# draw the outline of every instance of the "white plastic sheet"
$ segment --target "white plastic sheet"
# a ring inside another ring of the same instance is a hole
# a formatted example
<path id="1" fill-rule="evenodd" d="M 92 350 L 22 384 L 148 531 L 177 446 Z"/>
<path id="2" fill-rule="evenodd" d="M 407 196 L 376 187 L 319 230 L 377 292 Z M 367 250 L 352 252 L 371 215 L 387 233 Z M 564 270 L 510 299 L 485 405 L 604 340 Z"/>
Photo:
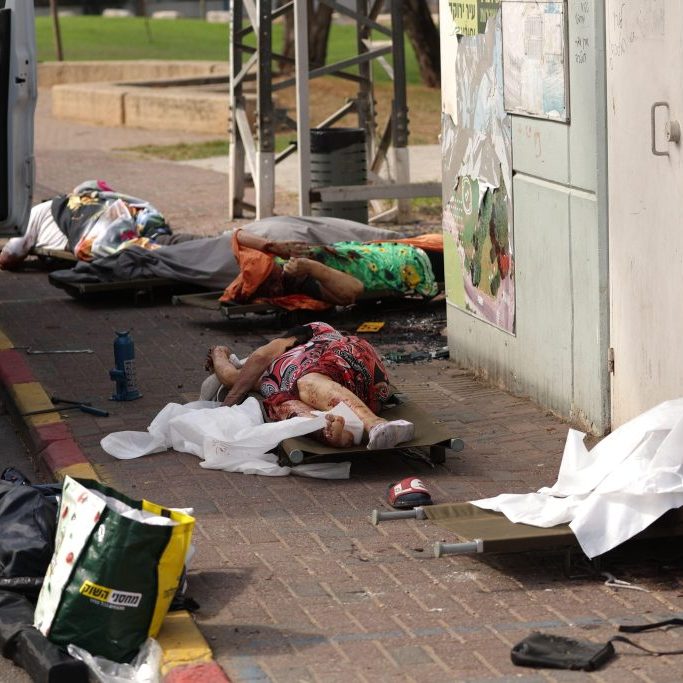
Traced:
<path id="1" fill-rule="evenodd" d="M 350 462 L 309 464 L 283 468 L 277 464 L 277 456 L 269 452 L 285 439 L 308 434 L 322 428 L 325 423 L 324 413 L 314 417 L 297 417 L 277 422 L 264 423 L 260 405 L 255 398 L 249 397 L 240 405 L 229 407 L 210 401 L 199 401 L 181 405 L 170 402 L 156 417 L 149 426 L 147 432 L 125 431 L 110 434 L 102 439 L 101 446 L 107 453 L 119 459 L 131 459 L 171 449 L 196 455 L 202 459 L 201 466 L 205 468 L 270 476 L 284 476 L 290 474 L 320 478 L 337 479 L 349 477 Z M 343 406 L 329 411 L 335 413 L 343 410 Z M 347 428 L 358 426 L 347 424 Z"/>
<path id="2" fill-rule="evenodd" d="M 471 501 L 479 507 L 501 512 L 512 521 L 546 527 L 568 522 L 585 554 L 591 558 L 610 550 L 643 530 L 670 509 L 683 506 L 683 398 L 662 403 L 620 427 L 588 452 L 583 442 L 585 434 L 572 429 L 568 433 L 557 481 L 554 485 L 529 494 L 503 494 L 493 498 Z"/>
<path id="3" fill-rule="evenodd" d="M 158 683 L 160 679 L 160 669 L 163 656 L 162 648 L 156 640 L 148 638 L 136 656 L 130 664 L 124 663 L 117 663 L 100 656 L 94 656 L 86 650 L 73 644 L 68 645 L 67 650 L 71 656 L 84 662 L 90 671 L 90 678 L 95 683 Z"/>

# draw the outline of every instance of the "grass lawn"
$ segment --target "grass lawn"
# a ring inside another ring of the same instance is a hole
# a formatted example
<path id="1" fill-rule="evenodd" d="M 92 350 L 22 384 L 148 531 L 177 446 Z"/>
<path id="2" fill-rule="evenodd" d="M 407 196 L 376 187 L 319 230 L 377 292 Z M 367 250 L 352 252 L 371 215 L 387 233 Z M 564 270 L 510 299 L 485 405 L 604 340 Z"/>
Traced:
<path id="1" fill-rule="evenodd" d="M 64 57 L 66 61 L 129 60 L 155 59 L 164 60 L 191 60 L 228 61 L 229 28 L 227 24 L 211 24 L 197 19 L 145 20 L 141 18 L 107 18 L 96 16 L 73 16 L 60 18 Z M 411 144 L 437 144 L 440 125 L 440 90 L 423 87 L 419 81 L 417 63 L 411 45 L 406 41 L 406 66 Z M 310 108 L 312 125 L 323 120 L 356 92 L 355 83 L 330 77 L 314 79 L 310 86 Z M 223 139 L 197 145 L 174 145 L 167 148 L 139 148 L 136 152 L 177 160 L 227 154 L 227 141 Z M 328 49 L 328 63 L 353 56 L 356 44 L 355 25 L 333 24 Z M 375 63 L 375 94 L 378 126 L 382 127 L 390 112 L 392 93 L 391 83 L 383 70 Z M 56 58 L 50 17 L 36 17 L 36 35 L 39 61 L 51 61 Z M 292 116 L 295 109 L 294 87 L 275 93 L 275 106 L 287 108 Z M 283 149 L 296 133 L 280 131 L 276 139 L 277 151 Z M 277 50 L 281 44 L 282 24 L 273 25 L 273 44 Z M 337 125 L 357 126 L 356 119 L 352 114 Z M 254 43 L 253 35 L 246 42 Z"/>
<path id="2" fill-rule="evenodd" d="M 201 60 L 220 61 L 228 59 L 229 29 L 227 24 L 213 24 L 195 19 L 161 20 L 145 20 L 137 17 L 123 18 L 106 18 L 98 16 L 72 16 L 59 18 L 64 58 L 68 61 L 157 59 L 168 60 Z M 328 49 L 328 62 L 353 56 L 356 44 L 355 25 L 333 24 Z M 56 53 L 50 16 L 36 17 L 36 36 L 39 61 L 54 61 Z M 411 45 L 406 41 L 406 77 L 408 83 L 419 83 L 417 64 Z M 276 51 L 281 44 L 282 24 L 276 22 L 273 27 L 273 44 Z M 389 81 L 383 70 L 376 65 L 376 78 L 380 81 Z M 250 36 L 246 43 L 255 44 L 254 37 Z"/>

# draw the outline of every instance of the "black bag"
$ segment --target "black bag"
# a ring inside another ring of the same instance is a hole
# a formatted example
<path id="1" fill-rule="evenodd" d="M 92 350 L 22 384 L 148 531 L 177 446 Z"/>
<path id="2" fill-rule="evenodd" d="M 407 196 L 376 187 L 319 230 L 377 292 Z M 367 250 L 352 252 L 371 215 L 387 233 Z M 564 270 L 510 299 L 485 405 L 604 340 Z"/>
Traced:
<path id="1" fill-rule="evenodd" d="M 623 636 L 615 635 L 604 644 L 553 635 L 534 632 L 513 647 L 511 653 L 512 662 L 519 666 L 590 671 L 596 670 L 614 658 L 617 654 L 612 643 L 622 642 L 650 655 L 668 655 L 683 654 L 683 649 L 664 651 L 653 650 L 634 642 Z M 683 619 L 676 617 L 664 621 L 648 624 L 619 626 L 619 632 L 637 633 L 667 626 L 683 626 Z"/>
<path id="2" fill-rule="evenodd" d="M 23 590 L 30 587 L 27 578 L 42 579 L 52 558 L 57 521 L 57 506 L 55 500 L 33 487 L 0 481 L 0 577 L 4 588 Z"/>
<path id="3" fill-rule="evenodd" d="M 615 657 L 616 653 L 611 642 L 600 643 L 535 632 L 516 644 L 511 651 L 512 662 L 517 665 L 540 668 L 550 668 L 590 671 L 596 670 Z"/>

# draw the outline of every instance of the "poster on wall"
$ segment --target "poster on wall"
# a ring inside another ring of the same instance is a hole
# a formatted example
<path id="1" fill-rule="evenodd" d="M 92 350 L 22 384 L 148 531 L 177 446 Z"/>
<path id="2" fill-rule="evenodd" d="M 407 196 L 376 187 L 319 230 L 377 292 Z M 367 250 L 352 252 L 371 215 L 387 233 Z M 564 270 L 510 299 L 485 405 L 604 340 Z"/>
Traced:
<path id="1" fill-rule="evenodd" d="M 444 253 L 448 301 L 458 308 L 507 332 L 515 334 L 515 283 L 513 238 L 511 124 L 504 107 L 503 84 L 501 11 L 499 7 L 489 14 L 481 32 L 457 36 L 457 49 L 452 50 L 453 60 L 445 69 L 442 65 L 442 84 L 450 98 L 444 97 L 442 111 L 442 139 L 444 206 Z M 455 20 L 449 2 L 448 11 L 441 14 L 453 24 L 445 30 L 455 31 Z M 491 10 L 494 3 L 479 1 L 476 9 Z M 442 39 L 442 56 L 448 48 Z"/>
<path id="2" fill-rule="evenodd" d="M 474 35 L 485 32 L 487 22 L 490 17 L 495 17 L 499 9 L 501 0 L 448 0 L 448 4 L 454 28 L 453 34 L 458 35 Z"/>
<path id="3" fill-rule="evenodd" d="M 565 122 L 569 121 L 569 107 L 567 89 L 566 39 L 567 35 L 565 1 L 548 1 L 526 2 L 522 0 L 504 0 L 502 4 L 504 92 L 505 109 L 511 113 L 550 119 Z"/>

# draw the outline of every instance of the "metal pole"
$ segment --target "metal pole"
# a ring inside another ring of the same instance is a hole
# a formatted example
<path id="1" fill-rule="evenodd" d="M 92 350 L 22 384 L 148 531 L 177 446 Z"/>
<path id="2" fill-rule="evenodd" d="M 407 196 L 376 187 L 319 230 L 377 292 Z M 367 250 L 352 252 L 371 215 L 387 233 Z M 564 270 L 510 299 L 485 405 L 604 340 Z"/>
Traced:
<path id="1" fill-rule="evenodd" d="M 294 0 L 295 6 L 294 20 L 295 24 L 295 69 L 297 113 L 297 127 L 299 174 L 299 215 L 304 216 L 310 215 L 310 134 L 309 101 L 309 71 L 307 0 Z"/>
<path id="2" fill-rule="evenodd" d="M 362 80 L 359 84 L 357 98 L 358 102 L 357 106 L 359 127 L 365 129 L 366 163 L 369 164 L 374 154 L 374 109 L 372 80 L 372 62 L 362 62 L 357 66 Z M 356 24 L 357 36 L 357 53 L 361 55 L 369 51 L 365 41 L 370 39 L 371 31 L 357 20 Z M 367 16 L 368 12 L 368 0 L 356 0 L 356 11 L 358 15 Z"/>
<path id="3" fill-rule="evenodd" d="M 374 526 L 378 525 L 380 521 L 402 519 L 426 519 L 426 513 L 422 507 L 417 507 L 410 510 L 392 511 L 373 510 L 370 520 Z"/>
<path id="4" fill-rule="evenodd" d="M 394 153 L 396 184 L 401 185 L 409 184 L 410 180 L 408 144 L 408 114 L 406 90 L 405 69 L 404 34 L 402 8 L 402 0 L 391 0 L 392 38 L 393 67 L 394 71 L 392 113 L 393 128 L 392 135 Z M 407 220 L 410 214 L 410 202 L 406 199 L 398 199 L 398 217 L 399 222 Z"/>
<path id="5" fill-rule="evenodd" d="M 274 153 L 274 123 L 272 93 L 272 0 L 258 0 L 258 19 L 259 23 L 257 31 L 258 59 L 257 89 L 258 105 L 256 123 L 257 144 L 255 189 L 256 193 L 256 219 L 272 216 L 275 202 Z"/>
<path id="6" fill-rule="evenodd" d="M 483 542 L 480 538 L 473 541 L 449 544 L 450 543 L 436 542 L 433 547 L 434 555 L 437 559 L 438 558 L 444 555 L 452 555 L 473 554 L 483 552 Z"/>
<path id="7" fill-rule="evenodd" d="M 230 43 L 229 47 L 230 69 L 230 91 L 229 96 L 230 118 L 229 141 L 228 215 L 229 221 L 243 215 L 245 151 L 244 145 L 239 132 L 235 115 L 238 105 L 242 100 L 243 87 L 241 82 L 236 83 L 236 76 L 240 73 L 242 66 L 242 55 L 239 45 L 240 39 L 238 35 L 242 27 L 243 19 L 243 7 L 242 0 L 233 0 L 232 5 L 232 17 L 230 25 Z"/>
<path id="8" fill-rule="evenodd" d="M 51 14 L 56 51 L 56 57 L 59 62 L 63 61 L 63 53 L 61 35 L 57 4 L 57 0 L 50 0 L 50 12 Z"/>

